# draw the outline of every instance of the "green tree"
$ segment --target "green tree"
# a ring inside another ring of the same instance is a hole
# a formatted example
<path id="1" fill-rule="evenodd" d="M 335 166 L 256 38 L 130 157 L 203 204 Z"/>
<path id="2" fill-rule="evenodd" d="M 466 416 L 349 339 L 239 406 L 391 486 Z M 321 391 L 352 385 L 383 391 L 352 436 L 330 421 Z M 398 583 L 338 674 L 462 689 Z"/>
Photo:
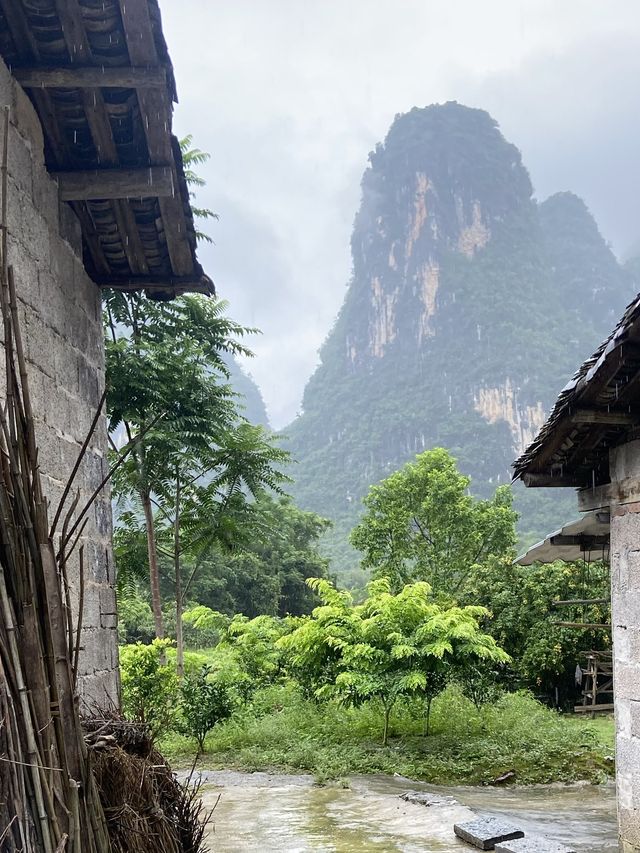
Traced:
<path id="1" fill-rule="evenodd" d="M 214 547 L 229 549 L 249 540 L 264 523 L 256 500 L 268 491 L 281 492 L 281 485 L 287 478 L 277 469 L 288 460 L 288 454 L 277 447 L 274 438 L 266 433 L 264 428 L 242 422 L 224 431 L 219 439 L 194 448 L 186 447 L 172 458 L 172 467 L 159 482 L 155 501 L 158 511 L 160 537 L 170 539 L 176 611 L 177 668 L 179 676 L 183 675 L 184 648 L 182 618 L 185 601 L 193 582 L 203 567 L 205 559 Z M 186 554 L 192 557 L 188 578 L 183 585 L 183 561 Z"/>
<path id="2" fill-rule="evenodd" d="M 165 653 L 171 641 L 155 639 L 149 646 L 138 643 L 122 647 L 120 651 L 120 668 L 122 692 L 122 707 L 126 716 L 147 726 L 152 737 L 156 738 L 171 729 L 175 724 L 178 699 L 178 683 L 175 670 L 164 662 Z"/>
<path id="3" fill-rule="evenodd" d="M 512 509 L 511 492 L 508 486 L 499 487 L 491 500 L 474 499 L 469 493 L 470 480 L 458 472 L 455 461 L 448 451 L 438 448 L 420 453 L 415 460 L 370 489 L 364 500 L 365 514 L 352 533 L 351 542 L 363 554 L 362 566 L 374 570 L 374 576 L 390 578 L 396 590 L 408 581 L 426 580 L 437 594 L 458 595 L 463 589 L 473 565 L 485 563 L 492 555 L 511 553 L 515 543 L 515 527 L 516 515 Z"/>
<path id="4" fill-rule="evenodd" d="M 283 676 L 283 652 L 276 642 L 296 626 L 296 619 L 285 619 L 264 615 L 249 619 L 239 613 L 232 618 L 199 604 L 184 613 L 185 622 L 192 625 L 198 632 L 217 631 L 219 636 L 216 648 L 216 662 L 221 665 L 223 677 L 233 684 L 244 698 L 256 688 L 271 685 Z"/>
<path id="5" fill-rule="evenodd" d="M 250 528 L 251 534 L 232 548 L 217 548 L 207 554 L 202 570 L 190 588 L 190 599 L 231 615 L 239 613 L 250 618 L 263 614 L 284 616 L 308 614 L 318 602 L 317 597 L 306 583 L 307 578 L 327 576 L 329 568 L 327 559 L 319 552 L 319 540 L 330 523 L 313 513 L 301 510 L 286 496 L 263 492 L 253 504 L 254 518 Z"/>
<path id="6" fill-rule="evenodd" d="M 166 303 L 153 300 L 142 294 L 131 294 L 111 291 L 107 294 L 105 305 L 109 430 L 122 436 L 123 444 L 118 448 L 112 440 L 113 452 L 132 451 L 113 479 L 114 492 L 118 496 L 137 501 L 143 514 L 146 534 L 152 604 L 157 637 L 164 635 L 160 593 L 157 540 L 154 517 L 154 499 L 177 467 L 191 471 L 199 453 L 207 453 L 212 444 L 224 448 L 226 438 L 238 420 L 233 394 L 225 380 L 227 375 L 222 352 L 248 352 L 237 340 L 248 331 L 225 316 L 225 303 L 197 296 L 186 296 Z"/>
<path id="7" fill-rule="evenodd" d="M 204 748 L 204 742 L 207 735 L 214 727 L 218 723 L 230 717 L 234 708 L 234 698 L 228 686 L 222 681 L 216 679 L 213 674 L 213 668 L 205 664 L 199 671 L 187 675 L 181 685 L 181 694 L 182 730 L 188 735 L 196 739 L 198 747 L 196 755 L 196 760 Z"/>
<path id="8" fill-rule="evenodd" d="M 360 605 L 354 606 L 348 593 L 339 591 L 326 580 L 311 580 L 323 603 L 291 633 L 279 640 L 278 644 L 288 653 L 293 670 L 318 699 L 331 698 L 349 706 L 376 699 L 383 708 L 383 744 L 387 745 L 390 713 L 398 699 L 403 696 L 423 696 L 428 706 L 436 692 L 444 687 L 447 673 L 462 669 L 465 664 L 483 660 L 508 661 L 508 656 L 491 637 L 480 630 L 479 621 L 489 615 L 482 607 L 441 606 L 432 599 L 430 585 L 423 581 L 407 585 L 394 596 L 388 579 L 382 578 L 369 583 L 367 599 Z"/>
<path id="9" fill-rule="evenodd" d="M 512 670 L 519 683 L 537 692 L 555 696 L 557 688 L 560 701 L 571 699 L 574 693 L 574 673 L 582 652 L 587 649 L 608 649 L 612 646 L 610 630 L 565 628 L 553 623 L 561 621 L 600 624 L 610 622 L 610 609 L 607 603 L 558 609 L 552 607 L 552 601 L 576 599 L 607 599 L 609 595 L 609 571 L 602 563 L 565 563 L 561 561 L 543 565 L 521 566 L 510 560 L 494 559 L 474 568 L 467 585 L 467 600 L 479 601 L 491 610 L 493 618 L 489 627 L 490 632 L 512 657 Z"/>

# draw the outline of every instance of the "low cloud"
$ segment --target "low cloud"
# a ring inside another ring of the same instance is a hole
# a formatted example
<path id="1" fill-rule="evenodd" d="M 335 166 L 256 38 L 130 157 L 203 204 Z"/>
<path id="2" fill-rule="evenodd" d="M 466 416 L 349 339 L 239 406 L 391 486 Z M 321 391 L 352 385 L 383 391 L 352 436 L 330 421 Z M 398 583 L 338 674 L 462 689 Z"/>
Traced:
<path id="1" fill-rule="evenodd" d="M 636 159 L 640 135 L 637 91 L 640 25 L 636 0 L 613 0 L 606 8 L 595 0 L 524 0 L 507 4 L 500 0 L 441 0 L 428 4 L 420 0 L 328 0 L 319 4 L 272 0 L 267 4 L 238 0 L 232 4 L 213 4 L 206 0 L 162 3 L 165 29 L 176 71 L 180 100 L 176 113 L 176 131 L 194 134 L 194 143 L 213 155 L 201 172 L 208 182 L 197 202 L 218 212 L 222 219 L 208 227 L 216 245 L 201 248 L 202 260 L 235 319 L 260 328 L 264 334 L 249 343 L 256 354 L 248 368 L 261 387 L 273 424 L 280 428 L 296 416 L 304 385 L 317 362 L 317 351 L 339 310 L 350 275 L 349 239 L 368 151 L 383 139 L 396 113 L 450 98 L 491 111 L 507 137 L 521 148 L 539 197 L 567 188 L 583 195 L 617 252 L 623 253 L 640 238 L 634 208 L 640 189 Z"/>

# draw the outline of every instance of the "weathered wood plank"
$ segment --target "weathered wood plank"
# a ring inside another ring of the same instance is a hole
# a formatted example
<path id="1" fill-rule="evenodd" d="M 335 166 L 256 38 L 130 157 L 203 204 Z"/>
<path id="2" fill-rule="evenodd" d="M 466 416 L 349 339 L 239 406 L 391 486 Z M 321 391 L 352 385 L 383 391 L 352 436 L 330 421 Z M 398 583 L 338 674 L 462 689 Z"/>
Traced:
<path id="1" fill-rule="evenodd" d="M 128 47 L 129 58 L 133 66 L 157 62 L 157 55 L 147 0 L 119 0 L 120 11 Z"/>
<path id="2" fill-rule="evenodd" d="M 117 168 L 70 172 L 62 171 L 50 173 L 58 182 L 61 201 L 82 201 L 104 199 L 143 198 L 172 196 L 174 192 L 173 171 L 170 167 L 151 167 L 143 169 L 121 169 Z"/>
<path id="3" fill-rule="evenodd" d="M 149 269 L 145 251 L 140 236 L 136 220 L 130 204 L 127 200 L 121 199 L 112 201 L 113 207 L 120 234 L 122 238 L 123 248 L 127 258 L 132 275 L 148 275 Z"/>
<path id="4" fill-rule="evenodd" d="M 523 481 L 527 487 L 570 487 L 581 488 L 586 486 L 585 480 L 574 475 L 568 476 L 557 476 L 547 473 L 527 473 L 523 475 Z"/>
<path id="5" fill-rule="evenodd" d="M 605 545 L 609 545 L 609 534 L 595 535 L 582 534 L 572 535 L 567 535 L 560 534 L 550 537 L 550 544 L 556 546 L 579 546 L 592 547 Z"/>
<path id="6" fill-rule="evenodd" d="M 176 276 L 186 276 L 193 272 L 193 258 L 182 201 L 179 196 L 163 196 L 159 201 L 164 227 L 164 231 L 170 256 L 172 269 Z"/>
<path id="7" fill-rule="evenodd" d="M 131 67 L 111 68 L 89 67 L 47 68 L 13 68 L 13 75 L 24 88 L 163 88 L 167 85 L 166 69 L 159 67 Z"/>
<path id="8" fill-rule="evenodd" d="M 571 417 L 572 423 L 583 424 L 599 424 L 622 425 L 632 425 L 638 422 L 638 418 L 629 412 L 624 412 L 593 409 L 581 409 L 574 412 Z"/>
<path id="9" fill-rule="evenodd" d="M 90 62 L 92 58 L 91 51 L 86 32 L 82 12 L 76 0 L 55 0 L 56 9 L 59 17 L 71 62 Z"/>
<path id="10" fill-rule="evenodd" d="M 613 490 L 611 482 L 600 486 L 590 487 L 586 487 L 578 492 L 578 508 L 579 512 L 584 512 L 594 510 L 607 508 L 611 506 Z"/>
<path id="11" fill-rule="evenodd" d="M 104 275 L 108 275 L 110 271 L 110 267 L 105 257 L 100 240 L 99 236 L 96 230 L 91 216 L 87 209 L 86 204 L 79 202 L 72 202 L 70 206 L 79 220 L 81 225 L 83 238 L 90 254 L 98 274 Z"/>
<path id="12" fill-rule="evenodd" d="M 626 504 L 640 501 L 640 478 L 632 476 L 603 485 L 592 488 L 584 488 L 578 492 L 578 507 L 580 512 L 609 507 L 613 504 Z"/>
<path id="13" fill-rule="evenodd" d="M 603 704 L 589 705 L 578 705 L 574 706 L 574 712 L 579 713 L 604 712 L 609 712 L 613 711 L 615 707 L 613 703 L 601 703 Z"/>

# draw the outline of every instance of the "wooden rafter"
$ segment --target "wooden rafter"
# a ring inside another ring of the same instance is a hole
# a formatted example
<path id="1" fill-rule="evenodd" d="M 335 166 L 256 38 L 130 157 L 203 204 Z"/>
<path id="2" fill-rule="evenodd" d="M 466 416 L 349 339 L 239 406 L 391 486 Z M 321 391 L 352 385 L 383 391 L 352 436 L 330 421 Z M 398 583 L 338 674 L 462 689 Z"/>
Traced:
<path id="1" fill-rule="evenodd" d="M 14 69 L 13 74 L 24 88 L 70 88 L 74 89 L 91 88 L 133 88 L 137 89 L 152 88 L 166 88 L 167 82 L 166 70 L 161 67 L 125 67 L 118 68 L 82 67 L 42 68 L 34 67 Z"/>
<path id="2" fill-rule="evenodd" d="M 60 197 L 62 201 L 77 201 L 81 200 L 138 198 L 170 196 L 174 193 L 173 174 L 171 167 L 151 167 L 143 169 L 101 169 L 73 172 L 67 171 L 51 173 L 58 182 Z"/>
<path id="3" fill-rule="evenodd" d="M 85 84 L 82 88 L 82 101 L 99 162 L 106 166 L 115 167 L 102 175 L 87 173 L 64 174 L 59 176 L 60 198 L 66 201 L 88 201 L 96 198 L 113 200 L 112 207 L 123 250 L 132 273 L 148 273 L 148 265 L 134 214 L 122 200 L 148 192 L 148 184 L 155 184 L 153 192 L 162 193 L 164 184 L 166 191 L 166 172 L 155 174 L 148 169 L 146 177 L 132 174 L 133 170 L 115 171 L 119 161 L 118 153 L 101 88 L 102 81 L 93 87 L 88 85 L 87 72 L 101 72 L 100 77 L 105 78 L 106 69 L 74 67 L 78 60 L 86 62 L 93 58 L 77 0 L 65 0 L 63 5 L 70 15 L 65 27 L 63 16 L 63 30 L 72 67 L 69 71 L 72 75 L 85 75 Z M 95 264 L 98 246 L 101 257 L 106 257 L 96 230 L 93 226 L 92 231 L 97 238 L 90 249 Z M 85 215 L 91 219 L 90 211 L 85 208 Z M 59 14 L 62 0 L 57 0 Z M 104 268 L 101 262 L 96 269 Z M 170 184 L 172 188 L 173 180 L 170 174 Z"/>

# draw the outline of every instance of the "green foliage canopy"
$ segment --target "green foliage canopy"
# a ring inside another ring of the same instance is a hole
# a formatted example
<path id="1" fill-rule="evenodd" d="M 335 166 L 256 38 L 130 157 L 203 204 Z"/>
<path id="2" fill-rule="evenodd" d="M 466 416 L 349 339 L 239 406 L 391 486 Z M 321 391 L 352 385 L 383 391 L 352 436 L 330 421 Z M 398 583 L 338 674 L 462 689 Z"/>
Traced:
<path id="1" fill-rule="evenodd" d="M 362 566 L 373 571 L 375 576 L 390 577 L 395 589 L 412 580 L 426 580 L 435 592 L 456 596 L 464 586 L 472 566 L 486 562 L 493 555 L 503 555 L 512 551 L 515 541 L 515 527 L 516 515 L 512 509 L 510 488 L 504 486 L 497 489 L 493 498 L 486 500 L 475 499 L 469 493 L 470 480 L 458 472 L 454 458 L 445 449 L 438 448 L 420 453 L 415 460 L 370 489 L 364 500 L 365 514 L 350 536 L 352 544 L 363 553 Z"/>
<path id="2" fill-rule="evenodd" d="M 318 579 L 311 581 L 323 603 L 291 633 L 279 639 L 278 644 L 287 653 L 293 672 L 304 687 L 319 699 L 333 698 L 347 705 L 359 705 L 372 699 L 380 701 L 384 714 L 383 742 L 387 740 L 390 711 L 399 697 L 415 695 L 433 698 L 435 685 L 442 690 L 445 672 L 463 668 L 466 662 L 481 660 L 508 661 L 508 656 L 489 635 L 479 629 L 479 620 L 489 615 L 483 607 L 441 606 L 432 599 L 430 586 L 424 582 L 410 583 L 394 596 L 389 580 L 382 578 L 369 583 L 367 598 L 363 604 L 354 606 L 348 593 L 336 589 L 329 581 Z"/>

